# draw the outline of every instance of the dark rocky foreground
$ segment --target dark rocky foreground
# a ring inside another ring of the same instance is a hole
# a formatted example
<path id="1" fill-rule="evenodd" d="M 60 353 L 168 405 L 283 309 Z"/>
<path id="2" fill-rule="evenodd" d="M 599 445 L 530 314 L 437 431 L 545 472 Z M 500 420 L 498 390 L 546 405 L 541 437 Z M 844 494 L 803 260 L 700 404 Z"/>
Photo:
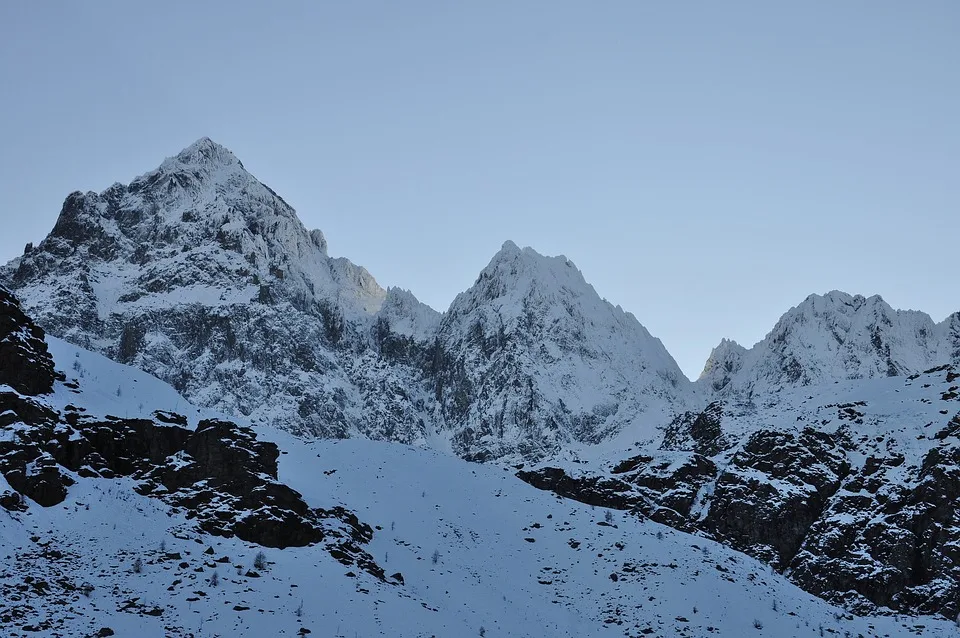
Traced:
<path id="1" fill-rule="evenodd" d="M 361 546 L 373 539 L 373 530 L 345 508 L 323 509 L 309 507 L 299 493 L 277 480 L 279 450 L 274 443 L 258 441 L 252 430 L 227 421 L 204 419 L 191 429 L 185 417 L 171 412 L 155 412 L 151 420 L 88 416 L 84 407 L 68 405 L 62 413 L 48 406 L 42 395 L 51 391 L 58 377 L 44 341 L 43 331 L 22 313 L 13 295 L 0 286 L 0 432 L 0 471 L 14 491 L 0 492 L 0 505 L 9 511 L 26 510 L 31 502 L 47 508 L 63 502 L 75 480 L 131 477 L 139 481 L 135 490 L 180 508 L 206 533 L 229 537 L 234 536 L 263 546 L 280 548 L 324 543 L 332 555 L 346 565 L 355 565 L 385 581 L 384 571 Z"/>
<path id="2" fill-rule="evenodd" d="M 723 406 L 715 403 L 702 413 L 676 420 L 667 430 L 666 445 L 671 447 L 626 459 L 611 469 L 609 476 L 573 476 L 555 466 L 517 473 L 527 483 L 585 503 L 626 510 L 688 532 L 701 533 L 766 562 L 807 591 L 856 611 L 882 612 L 884 608 L 907 614 L 941 614 L 953 620 L 960 610 L 960 415 L 957 411 L 957 371 L 948 365 L 905 380 L 921 385 L 929 396 L 920 400 L 937 406 L 942 419 L 920 426 L 912 444 L 921 448 L 920 463 L 910 464 L 890 437 L 864 428 L 866 402 L 826 406 L 843 425 L 831 434 L 811 425 L 788 431 L 763 429 L 752 432 L 741 441 L 725 441 L 722 434 Z"/>

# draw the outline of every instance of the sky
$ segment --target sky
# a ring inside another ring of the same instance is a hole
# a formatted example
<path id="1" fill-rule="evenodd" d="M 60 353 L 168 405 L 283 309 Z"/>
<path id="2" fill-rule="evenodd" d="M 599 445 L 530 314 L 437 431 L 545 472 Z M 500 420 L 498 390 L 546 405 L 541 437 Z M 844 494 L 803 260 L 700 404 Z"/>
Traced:
<path id="1" fill-rule="evenodd" d="M 99 190 L 142 174 L 204 135 L 231 149 L 251 172 L 295 207 L 306 227 L 323 229 L 332 254 L 365 266 L 383 286 L 400 286 L 441 311 L 472 282 L 505 240 L 572 259 L 603 297 L 631 312 L 666 345 L 688 376 L 697 378 L 711 349 L 725 336 L 748 346 L 763 338 L 783 313 L 812 293 L 880 294 L 895 307 L 925 310 L 938 322 L 960 308 L 960 71 L 960 5 L 953 0 L 678 3 L 621 1 L 358 2 L 61 2 L 0 2 L 0 260 L 13 258 L 49 232 L 69 191 Z"/>

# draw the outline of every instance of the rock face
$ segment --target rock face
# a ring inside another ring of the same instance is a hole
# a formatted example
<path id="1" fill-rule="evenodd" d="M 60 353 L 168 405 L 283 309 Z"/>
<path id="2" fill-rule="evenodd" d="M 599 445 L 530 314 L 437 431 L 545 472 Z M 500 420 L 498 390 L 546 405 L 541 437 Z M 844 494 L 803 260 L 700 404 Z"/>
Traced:
<path id="1" fill-rule="evenodd" d="M 957 550 L 960 533 L 960 373 L 948 364 L 908 377 L 830 385 L 832 394 L 862 399 L 820 405 L 803 387 L 767 407 L 713 404 L 700 415 L 677 419 L 667 427 L 665 439 L 670 448 L 649 449 L 610 468 L 607 474 L 573 473 L 553 466 L 517 474 L 535 486 L 581 501 L 629 510 L 685 531 L 698 531 L 766 562 L 806 590 L 860 612 L 884 607 L 908 614 L 940 614 L 953 619 L 960 610 L 960 554 Z M 724 446 L 705 446 L 696 429 L 709 432 L 708 441 L 724 440 Z"/>
<path id="2" fill-rule="evenodd" d="M 18 301 L 9 290 L 0 285 L 0 384 L 8 385 L 19 393 L 33 396 L 50 392 L 57 377 L 52 359 L 47 351 L 43 330 L 23 313 Z"/>
<path id="3" fill-rule="evenodd" d="M 153 419 L 123 419 L 112 416 L 91 416 L 83 406 L 68 405 L 62 412 L 45 403 L 42 393 L 49 393 L 58 377 L 40 331 L 20 310 L 15 297 L 1 288 L 4 364 L 0 371 L 0 380 L 10 386 L 14 381 L 34 394 L 14 389 L 0 390 L 0 472 L 14 491 L 0 494 L 0 505 L 10 511 L 24 511 L 31 501 L 46 508 L 63 502 L 76 479 L 131 477 L 137 480 L 137 491 L 184 509 L 204 532 L 224 536 L 233 536 L 268 547 L 301 546 L 322 543 L 343 563 L 360 567 L 386 581 L 384 572 L 361 546 L 372 539 L 372 529 L 343 507 L 330 510 L 310 508 L 297 492 L 277 480 L 279 450 L 275 444 L 258 441 L 252 430 L 227 421 L 201 420 L 194 430 L 187 427 L 187 418 L 170 412 L 156 412 Z"/>
<path id="4" fill-rule="evenodd" d="M 117 184 L 101 193 L 71 193 L 50 236 L 0 270 L 0 280 L 11 286 L 40 325 L 56 336 L 144 370 L 173 385 L 192 402 L 300 433 L 324 437 L 365 437 L 412 443 L 438 439 L 468 459 L 540 458 L 571 442 L 597 442 L 632 425 L 641 414 L 656 422 L 676 404 L 685 405 L 692 388 L 664 348 L 632 316 L 602 300 L 566 258 L 547 258 L 508 243 L 443 317 L 400 289 L 383 290 L 363 268 L 329 255 L 323 233 L 305 229 L 285 201 L 253 177 L 230 151 L 204 138 L 127 185 Z"/>

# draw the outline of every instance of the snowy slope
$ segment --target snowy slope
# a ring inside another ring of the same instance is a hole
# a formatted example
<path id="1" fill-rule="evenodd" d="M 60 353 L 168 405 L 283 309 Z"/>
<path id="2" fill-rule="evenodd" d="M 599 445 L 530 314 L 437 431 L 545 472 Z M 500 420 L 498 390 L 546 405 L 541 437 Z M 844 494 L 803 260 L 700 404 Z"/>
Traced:
<path id="1" fill-rule="evenodd" d="M 761 564 L 714 543 L 618 512 L 562 500 L 525 485 L 495 466 L 473 465 L 436 452 L 395 444 L 364 441 L 304 441 L 270 430 L 282 450 L 279 479 L 299 490 L 313 507 L 347 506 L 376 528 L 369 550 L 388 571 L 402 574 L 403 584 L 387 583 L 342 565 L 317 546 L 266 550 L 236 539 L 209 536 L 162 501 L 137 494 L 130 479 L 76 478 L 64 502 L 46 509 L 30 502 L 25 512 L 0 510 L 0 536 L 4 555 L 11 556 L 0 572 L 4 636 L 87 636 L 109 627 L 117 636 L 295 636 L 299 635 L 344 636 L 637 636 L 766 635 L 771 636 L 866 635 L 955 635 L 952 622 L 902 617 L 857 618 L 801 591 Z M 59 411 L 68 403 L 114 414 L 134 413 L 172 401 L 193 421 L 211 415 L 190 407 L 167 385 L 57 340 L 50 342 L 59 369 L 84 371 L 77 390 L 60 383 L 44 401 Z M 266 553 L 264 569 L 253 568 L 259 551 Z M 0 493 L 9 488 L 0 478 Z"/>
<path id="2" fill-rule="evenodd" d="M 933 613 L 956 617 L 960 579 L 960 377 L 958 369 L 945 364 L 910 376 L 838 381 L 817 385 L 785 387 L 775 394 L 733 398 L 713 403 L 704 411 L 684 414 L 665 427 L 661 443 L 636 447 L 587 464 L 570 464 L 553 470 L 541 468 L 523 475 L 532 484 L 578 499 L 635 510 L 678 529 L 700 532 L 765 561 L 806 589 L 856 610 L 891 608 L 904 613 Z"/>

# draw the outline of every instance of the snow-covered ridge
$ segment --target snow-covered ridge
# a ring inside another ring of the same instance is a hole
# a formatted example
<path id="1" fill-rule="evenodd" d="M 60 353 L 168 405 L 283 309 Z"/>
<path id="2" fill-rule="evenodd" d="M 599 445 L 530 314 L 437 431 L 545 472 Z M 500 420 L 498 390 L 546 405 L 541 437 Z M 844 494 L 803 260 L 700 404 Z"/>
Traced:
<path id="1" fill-rule="evenodd" d="M 812 385 L 837 380 L 906 375 L 922 371 L 943 363 L 958 362 L 960 313 L 955 313 L 937 325 L 926 313 L 910 310 L 895 310 L 878 295 L 866 297 L 833 291 L 823 295 L 812 295 L 783 315 L 768 335 L 748 351 L 733 342 L 724 341 L 713 352 L 698 383 L 725 396 L 738 393 L 759 395 L 794 385 Z"/>

